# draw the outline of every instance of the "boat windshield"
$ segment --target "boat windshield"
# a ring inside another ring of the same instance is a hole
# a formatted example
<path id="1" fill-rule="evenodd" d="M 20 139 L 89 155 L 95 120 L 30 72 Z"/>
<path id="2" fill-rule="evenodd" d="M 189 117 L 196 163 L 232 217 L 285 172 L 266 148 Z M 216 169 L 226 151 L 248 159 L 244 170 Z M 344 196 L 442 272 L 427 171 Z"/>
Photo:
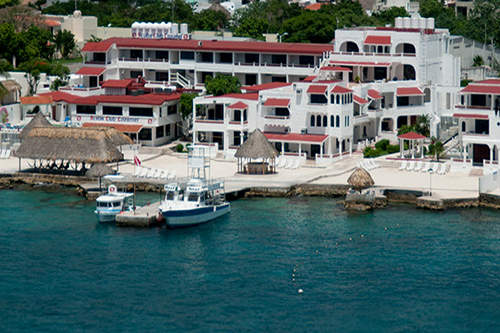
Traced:
<path id="1" fill-rule="evenodd" d="M 175 192 L 173 191 L 168 191 L 166 195 L 166 200 L 174 200 Z"/>
<path id="2" fill-rule="evenodd" d="M 189 193 L 188 197 L 188 201 L 194 202 L 198 201 L 198 193 Z"/>
<path id="3" fill-rule="evenodd" d="M 97 207 L 109 208 L 112 207 L 118 207 L 120 206 L 120 202 L 116 201 L 117 202 L 103 202 L 97 201 Z"/>

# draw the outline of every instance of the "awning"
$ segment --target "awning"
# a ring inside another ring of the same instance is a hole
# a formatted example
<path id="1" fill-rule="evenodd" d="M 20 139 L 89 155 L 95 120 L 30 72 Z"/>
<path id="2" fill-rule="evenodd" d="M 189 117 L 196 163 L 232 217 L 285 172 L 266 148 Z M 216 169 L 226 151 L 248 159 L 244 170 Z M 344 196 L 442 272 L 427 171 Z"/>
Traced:
<path id="1" fill-rule="evenodd" d="M 269 133 L 265 132 L 264 134 L 269 141 L 280 142 L 304 143 L 309 144 L 322 144 L 328 137 L 328 135 L 303 134 L 295 133 L 279 134 L 281 133 Z"/>
<path id="2" fill-rule="evenodd" d="M 402 88 L 397 88 L 397 96 L 423 96 L 424 94 L 422 90 L 420 88 L 416 87 L 400 87 Z"/>
<path id="3" fill-rule="evenodd" d="M 385 62 L 365 62 L 345 61 L 339 61 L 334 60 L 330 61 L 330 64 L 348 66 L 354 66 L 373 67 L 388 67 L 392 64 L 391 63 Z"/>
<path id="4" fill-rule="evenodd" d="M 325 85 L 310 85 L 308 89 L 307 88 L 307 93 L 312 94 L 325 94 L 326 91 L 328 87 Z"/>
<path id="5" fill-rule="evenodd" d="M 128 133 L 137 133 L 141 130 L 143 126 L 142 125 L 134 124 L 124 124 L 104 123 L 93 123 L 87 122 L 82 124 L 82 127 L 86 128 L 91 127 L 111 127 L 116 129 L 121 132 Z"/>
<path id="6" fill-rule="evenodd" d="M 345 93 L 349 93 L 353 91 L 349 89 L 341 86 L 337 85 L 329 92 L 339 94 Z"/>
<path id="7" fill-rule="evenodd" d="M 459 118 L 463 118 L 480 119 L 489 119 L 488 115 L 478 114 L 462 114 L 457 113 L 453 114 L 453 117 Z"/>
<path id="8" fill-rule="evenodd" d="M 411 131 L 413 132 L 409 132 L 399 135 L 398 137 L 399 139 L 410 140 L 421 140 L 426 138 L 426 137 L 418 133 Z"/>
<path id="9" fill-rule="evenodd" d="M 373 89 L 369 89 L 368 92 L 368 97 L 372 99 L 381 99 L 383 98 L 377 90 Z"/>
<path id="10" fill-rule="evenodd" d="M 82 67 L 75 73 L 81 75 L 94 76 L 98 76 L 102 74 L 107 69 L 103 67 Z"/>
<path id="11" fill-rule="evenodd" d="M 239 109 L 237 110 L 247 109 L 248 107 L 248 105 L 240 101 L 238 102 L 237 102 L 228 106 L 227 108 L 230 109 Z"/>
<path id="12" fill-rule="evenodd" d="M 269 107 L 288 107 L 290 103 L 290 100 L 288 99 L 272 98 L 268 98 L 263 105 Z"/>
<path id="13" fill-rule="evenodd" d="M 391 45 L 391 37 L 389 36 L 384 36 L 368 35 L 365 40 L 364 43 L 365 44 L 378 45 Z"/>
<path id="14" fill-rule="evenodd" d="M 475 85 L 469 84 L 469 85 L 460 91 L 463 93 L 470 93 L 489 94 L 493 94 L 500 95 L 500 85 Z"/>
<path id="15" fill-rule="evenodd" d="M 330 71 L 347 72 L 351 72 L 352 70 L 348 68 L 344 67 L 334 66 L 324 66 L 319 69 L 321 70 L 326 71 Z"/>
<path id="16" fill-rule="evenodd" d="M 369 101 L 360 97 L 356 95 L 353 95 L 354 102 L 358 103 L 359 104 L 365 104 L 369 103 Z"/>

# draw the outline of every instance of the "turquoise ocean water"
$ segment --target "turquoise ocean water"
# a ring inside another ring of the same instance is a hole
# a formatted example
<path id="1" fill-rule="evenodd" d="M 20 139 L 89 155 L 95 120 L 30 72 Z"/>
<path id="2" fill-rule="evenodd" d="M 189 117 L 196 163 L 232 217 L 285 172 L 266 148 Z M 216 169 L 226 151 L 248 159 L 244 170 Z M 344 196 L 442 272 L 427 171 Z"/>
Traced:
<path id="1" fill-rule="evenodd" d="M 117 228 L 112 225 L 98 225 L 93 213 L 94 205 L 70 193 L 0 191 L 0 328 L 2 332 L 39 331 L 62 332 L 138 332 L 169 331 L 226 332 L 252 331 L 294 332 L 500 332 L 500 212 L 482 209 L 454 210 L 438 213 L 399 206 L 371 213 L 347 214 L 337 200 L 315 198 L 279 199 L 246 199 L 233 202 L 231 214 L 207 225 L 183 230 Z M 157 195 L 142 196 L 143 201 L 156 199 Z"/>

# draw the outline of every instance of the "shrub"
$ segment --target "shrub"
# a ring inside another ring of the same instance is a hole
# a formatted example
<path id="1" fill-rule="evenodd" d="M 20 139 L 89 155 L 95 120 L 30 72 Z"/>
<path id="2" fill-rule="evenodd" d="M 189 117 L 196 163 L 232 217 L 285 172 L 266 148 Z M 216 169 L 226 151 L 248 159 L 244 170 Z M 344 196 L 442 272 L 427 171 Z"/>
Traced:
<path id="1" fill-rule="evenodd" d="M 389 140 L 387 139 L 382 139 L 375 144 L 375 148 L 383 151 L 387 150 L 387 148 L 390 144 Z"/>
<path id="2" fill-rule="evenodd" d="M 387 149 L 387 153 L 390 154 L 394 153 L 399 152 L 400 149 L 399 145 L 388 145 Z"/>
<path id="3" fill-rule="evenodd" d="M 183 152 L 184 148 L 184 146 L 183 145 L 179 143 L 178 145 L 177 143 L 176 150 L 176 151 L 180 153 L 181 152 Z"/>

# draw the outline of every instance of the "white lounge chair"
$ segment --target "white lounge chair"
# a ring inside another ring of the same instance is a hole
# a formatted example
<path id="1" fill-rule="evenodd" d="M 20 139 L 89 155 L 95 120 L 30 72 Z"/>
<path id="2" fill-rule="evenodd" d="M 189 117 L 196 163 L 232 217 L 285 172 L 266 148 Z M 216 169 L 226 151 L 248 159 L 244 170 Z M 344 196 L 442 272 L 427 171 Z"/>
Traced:
<path id="1" fill-rule="evenodd" d="M 422 161 L 417 161 L 415 166 L 413 170 L 414 171 L 416 172 L 420 171 L 423 165 Z"/>
<path id="2" fill-rule="evenodd" d="M 143 169 L 139 166 L 136 166 L 134 173 L 135 178 L 136 177 L 139 177 L 141 173 L 141 169 Z"/>
<path id="3" fill-rule="evenodd" d="M 414 161 L 410 161 L 408 164 L 407 169 L 407 171 L 411 171 L 414 167 L 415 163 Z"/>
<path id="4" fill-rule="evenodd" d="M 5 158 L 8 158 L 6 159 L 10 158 L 11 150 L 12 149 L 7 149 Z"/>
<path id="5" fill-rule="evenodd" d="M 400 172 L 401 170 L 405 170 L 407 166 L 407 161 L 405 160 L 404 159 L 399 168 Z"/>
<path id="6" fill-rule="evenodd" d="M 144 169 L 143 167 L 140 175 L 141 178 L 146 178 L 148 174 L 149 170 L 149 169 L 144 167 Z"/>
<path id="7" fill-rule="evenodd" d="M 421 172 L 428 172 L 431 167 L 431 163 L 430 162 L 426 162 L 421 170 Z"/>

